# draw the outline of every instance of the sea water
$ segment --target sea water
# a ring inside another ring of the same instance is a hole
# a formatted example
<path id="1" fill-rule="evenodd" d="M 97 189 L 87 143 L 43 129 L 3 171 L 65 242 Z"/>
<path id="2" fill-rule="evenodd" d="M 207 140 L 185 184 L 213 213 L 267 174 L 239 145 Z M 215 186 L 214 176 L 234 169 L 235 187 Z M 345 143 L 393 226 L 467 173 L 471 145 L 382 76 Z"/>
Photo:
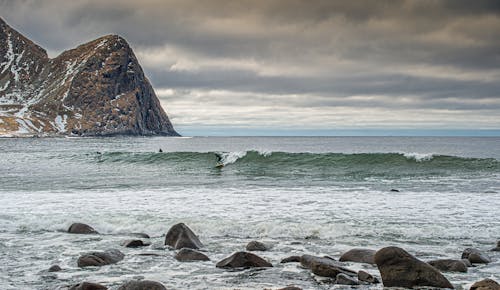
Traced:
<path id="1" fill-rule="evenodd" d="M 500 138 L 346 137 L 262 137 L 124 138 L 50 138 L 0 139 L 0 289 L 59 289 L 84 281 L 98 282 L 115 289 L 126 280 L 144 278 L 161 282 L 169 289 L 274 289 L 294 284 L 305 289 L 332 289 L 343 288 L 318 279 L 296 263 L 280 264 L 280 259 L 293 255 L 310 254 L 337 258 L 344 252 L 355 247 L 377 249 L 387 246 L 399 246 L 421 259 L 460 258 L 464 248 L 473 247 L 488 251 L 500 237 Z M 211 262 L 179 262 L 174 259 L 175 251 L 164 246 L 164 235 L 171 226 L 180 222 L 187 224 L 199 237 Z M 215 267 L 216 262 L 244 248 L 253 239 L 272 245 L 271 251 L 257 253 L 276 267 L 264 270 L 227 271 Z M 457 288 L 467 289 L 475 281 L 486 278 L 500 279 L 500 253 L 488 252 L 494 262 L 469 269 L 469 273 L 444 273 Z M 76 262 L 81 253 L 117 248 L 126 254 L 125 259 L 117 264 L 95 268 L 78 268 Z M 139 231 L 151 236 L 152 246 L 136 249 L 123 248 L 119 244 Z M 74 235 L 65 232 L 72 222 L 84 222 L 94 227 L 101 235 Z M 347 262 L 346 267 L 379 275 L 375 266 Z M 64 270 L 56 273 L 45 272 L 53 264 L 59 264 Z M 222 158 L 224 168 L 216 168 L 218 153 Z M 381 284 L 363 288 L 382 289 Z"/>

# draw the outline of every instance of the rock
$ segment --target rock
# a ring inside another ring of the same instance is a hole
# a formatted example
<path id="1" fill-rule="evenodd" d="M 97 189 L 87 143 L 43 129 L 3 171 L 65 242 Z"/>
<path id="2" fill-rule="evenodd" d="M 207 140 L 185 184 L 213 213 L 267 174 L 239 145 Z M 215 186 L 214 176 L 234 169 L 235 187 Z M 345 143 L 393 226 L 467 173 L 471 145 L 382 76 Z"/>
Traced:
<path id="1" fill-rule="evenodd" d="M 467 259 L 463 259 L 459 260 L 461 261 L 468 267 L 473 267 L 472 263 Z"/>
<path id="2" fill-rule="evenodd" d="M 150 245 L 150 243 L 144 242 L 141 240 L 127 240 L 122 243 L 122 246 L 130 248 L 134 248 L 148 246 Z"/>
<path id="3" fill-rule="evenodd" d="M 471 263 L 476 264 L 486 264 L 491 262 L 490 258 L 479 250 L 474 248 L 468 248 L 463 251 L 461 259 L 468 259 Z"/>
<path id="4" fill-rule="evenodd" d="M 291 285 L 289 286 L 285 286 L 287 287 L 276 289 L 279 290 L 302 290 L 302 288 L 295 286 Z"/>
<path id="5" fill-rule="evenodd" d="M 374 256 L 376 252 L 376 250 L 355 248 L 350 250 L 346 252 L 340 257 L 339 261 L 344 262 L 348 262 L 346 261 L 353 262 L 372 264 L 375 264 L 374 260 Z"/>
<path id="6" fill-rule="evenodd" d="M 187 248 L 183 248 L 175 255 L 175 259 L 179 261 L 209 261 L 210 259 L 204 254 L 198 251 L 191 249 Z"/>
<path id="7" fill-rule="evenodd" d="M 491 249 L 491 251 L 500 251 L 500 241 L 497 241 L 497 244 L 495 248 Z"/>
<path id="8" fill-rule="evenodd" d="M 342 273 L 353 277 L 357 275 L 357 273 L 349 269 L 345 268 L 338 262 L 330 258 L 313 256 L 311 255 L 303 255 L 300 260 L 302 266 L 310 269 L 315 274 L 319 276 L 326 277 L 336 278 L 338 274 Z"/>
<path id="9" fill-rule="evenodd" d="M 358 281 L 352 277 L 342 273 L 341 273 L 336 276 L 335 284 L 346 285 L 358 285 L 360 284 L 359 281 Z"/>
<path id="10" fill-rule="evenodd" d="M 137 237 L 146 239 L 150 239 L 150 236 L 148 234 L 142 233 L 132 233 L 131 235 L 137 236 Z"/>
<path id="11" fill-rule="evenodd" d="M 129 281 L 121 285 L 118 289 L 119 290 L 166 290 L 166 287 L 160 283 L 155 281 L 147 280 L 132 280 L 134 281 Z"/>
<path id="12" fill-rule="evenodd" d="M 316 260 L 326 261 L 330 262 L 335 263 L 335 265 L 341 266 L 341 264 L 329 257 L 320 257 L 306 254 L 301 256 L 300 257 L 300 262 L 302 267 L 311 269 L 310 268 L 312 262 Z"/>
<path id="13" fill-rule="evenodd" d="M 301 257 L 299 256 L 292 256 L 282 259 L 280 263 L 286 263 L 295 262 L 299 262 L 301 261 Z"/>
<path id="14" fill-rule="evenodd" d="M 367 272 L 366 272 L 362 270 L 359 271 L 357 276 L 359 281 L 365 282 L 373 284 L 380 283 L 380 281 L 375 277 Z"/>
<path id="15" fill-rule="evenodd" d="M 424 286 L 443 288 L 453 288 L 450 282 L 435 268 L 424 262 L 419 260 L 401 248 L 395 247 L 386 247 L 376 252 L 374 260 L 381 274 L 383 285 L 386 287 L 401 287 L 410 288 Z"/>
<path id="16" fill-rule="evenodd" d="M 87 253 L 79 257 L 77 263 L 78 267 L 96 266 L 100 266 L 112 264 L 116 263 L 124 259 L 124 254 L 118 250 L 113 249 L 103 252 L 93 252 Z"/>
<path id="17" fill-rule="evenodd" d="M 400 192 L 400 190 L 396 189 L 391 189 L 390 192 Z"/>
<path id="18" fill-rule="evenodd" d="M 488 278 L 474 283 L 471 287 L 470 290 L 500 290 L 500 284 L 493 280 Z"/>
<path id="19" fill-rule="evenodd" d="M 254 254 L 247 252 L 237 252 L 230 256 L 220 261 L 216 265 L 216 267 L 221 268 L 241 268 L 262 267 L 273 267 L 271 263 L 268 262 L 262 258 Z"/>
<path id="20" fill-rule="evenodd" d="M 177 136 L 150 83 L 146 77 L 132 49 L 122 37 L 115 35 L 107 35 L 62 53 L 55 58 L 49 58 L 45 50 L 28 39 L 0 19 L 0 99 L 2 104 L 9 104 L 8 110 L 2 110 L 0 117 L 0 135 L 25 136 L 69 135 L 92 136 L 103 136 L 123 134 L 130 135 L 156 135 Z"/>
<path id="21" fill-rule="evenodd" d="M 86 224 L 80 223 L 74 223 L 69 227 L 68 232 L 68 233 L 79 234 L 98 234 L 98 232 L 96 231 L 90 226 Z"/>
<path id="22" fill-rule="evenodd" d="M 108 289 L 108 288 L 100 284 L 88 282 L 83 282 L 78 284 L 77 284 L 70 287 L 69 290 L 104 290 Z"/>
<path id="23" fill-rule="evenodd" d="M 462 260 L 446 259 L 440 259 L 436 260 L 432 260 L 427 263 L 441 271 L 450 272 L 467 272 L 467 266 Z"/>
<path id="24" fill-rule="evenodd" d="M 252 241 L 247 244 L 246 249 L 248 251 L 267 251 L 268 249 L 268 248 L 264 243 L 256 241 Z"/>
<path id="25" fill-rule="evenodd" d="M 170 228 L 166 235 L 165 241 L 165 245 L 171 246 L 175 249 L 187 248 L 198 249 L 203 247 L 203 245 L 199 239 L 192 231 L 192 230 L 183 223 L 180 223 L 175 225 Z"/>
<path id="26" fill-rule="evenodd" d="M 58 265 L 52 265 L 48 270 L 48 272 L 58 272 L 62 270 L 60 266 Z"/>

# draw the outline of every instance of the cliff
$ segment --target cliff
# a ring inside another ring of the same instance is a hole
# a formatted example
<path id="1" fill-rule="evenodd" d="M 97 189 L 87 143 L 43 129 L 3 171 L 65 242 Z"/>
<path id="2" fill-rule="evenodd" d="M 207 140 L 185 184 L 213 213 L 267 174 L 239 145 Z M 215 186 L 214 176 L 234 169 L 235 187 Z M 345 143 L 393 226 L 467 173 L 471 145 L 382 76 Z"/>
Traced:
<path id="1" fill-rule="evenodd" d="M 45 50 L 8 26 L 0 17 L 0 136 L 43 136 L 66 135 L 91 136 L 124 135 L 155 135 L 178 136 L 162 107 L 131 48 L 123 38 L 115 35 L 108 35 L 64 52 L 51 60 Z"/>

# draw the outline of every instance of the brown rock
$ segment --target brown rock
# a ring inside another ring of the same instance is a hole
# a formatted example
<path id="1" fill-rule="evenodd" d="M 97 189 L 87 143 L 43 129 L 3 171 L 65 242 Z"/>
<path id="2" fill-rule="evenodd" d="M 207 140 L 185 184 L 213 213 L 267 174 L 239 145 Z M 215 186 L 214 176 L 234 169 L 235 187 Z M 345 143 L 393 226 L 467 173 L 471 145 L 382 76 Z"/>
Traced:
<path id="1" fill-rule="evenodd" d="M 335 284 L 346 285 L 358 285 L 361 283 L 354 278 L 343 273 L 339 273 L 336 277 Z"/>
<path id="2" fill-rule="evenodd" d="M 366 272 L 362 270 L 358 271 L 358 280 L 364 282 L 365 282 L 373 284 L 380 283 L 380 281 L 375 277 L 367 272 Z"/>
<path id="3" fill-rule="evenodd" d="M 121 285 L 118 289 L 119 290 L 166 290 L 166 287 L 160 283 L 155 281 L 145 280 L 132 280 L 134 281 L 129 281 Z"/>
<path id="4" fill-rule="evenodd" d="M 342 273 L 351 276 L 356 276 L 357 273 L 349 269 L 343 267 L 342 264 L 330 258 L 326 257 L 320 257 L 309 255 L 302 255 L 300 261 L 302 266 L 310 269 L 315 274 L 319 276 L 326 277 L 336 278 L 338 274 Z"/>
<path id="5" fill-rule="evenodd" d="M 350 250 L 345 253 L 340 257 L 339 261 L 344 262 L 348 261 L 353 262 L 365 263 L 370 264 L 375 264 L 374 260 L 374 256 L 376 252 L 376 250 L 355 248 Z"/>
<path id="6" fill-rule="evenodd" d="M 440 259 L 436 260 L 432 260 L 427 263 L 441 271 L 450 272 L 467 272 L 467 266 L 462 260 L 446 259 Z"/>
<path id="7" fill-rule="evenodd" d="M 453 288 L 450 282 L 435 268 L 424 262 L 419 260 L 401 248 L 395 247 L 386 247 L 376 252 L 374 259 L 381 274 L 383 285 L 386 287 L 401 287 L 410 288 L 424 286 L 443 288 Z"/>
<path id="8" fill-rule="evenodd" d="M 271 263 L 268 262 L 262 258 L 254 254 L 247 252 L 237 252 L 230 256 L 220 261 L 216 265 L 216 267 L 221 268 L 241 268 L 262 267 L 273 267 Z"/>
<path id="9" fill-rule="evenodd" d="M 102 266 L 116 263 L 124 259 L 124 254 L 118 250 L 112 249 L 104 252 L 93 252 L 87 253 L 79 257 L 77 263 L 78 267 L 97 266 Z"/>
<path id="10" fill-rule="evenodd" d="M 87 282 L 84 282 L 77 284 L 70 287 L 69 290 L 104 290 L 108 289 L 108 288 L 102 285 L 95 283 Z"/>
<path id="11" fill-rule="evenodd" d="M 285 263 L 296 262 L 300 262 L 301 260 L 301 256 L 292 256 L 282 259 L 280 263 Z"/>
<path id="12" fill-rule="evenodd" d="M 268 249 L 268 248 L 264 243 L 256 241 L 252 241 L 247 244 L 246 249 L 248 251 L 267 251 Z"/>
<path id="13" fill-rule="evenodd" d="M 127 240 L 122 243 L 122 246 L 130 248 L 134 248 L 148 246 L 150 245 L 150 243 L 142 241 L 143 240 Z"/>
<path id="14" fill-rule="evenodd" d="M 475 264 L 486 264 L 491 262 L 490 258 L 479 250 L 474 248 L 468 248 L 463 251 L 461 259 L 468 259 L 471 263 Z"/>
<path id="15" fill-rule="evenodd" d="M 500 290 L 500 284 L 495 281 L 491 279 L 485 279 L 474 283 L 471 287 L 470 290 Z"/>
<path id="16" fill-rule="evenodd" d="M 170 228 L 166 235 L 165 241 L 165 245 L 171 246 L 175 249 L 187 248 L 198 249 L 203 247 L 203 245 L 199 239 L 192 231 L 192 230 L 183 223 L 180 223 L 175 225 Z"/>
<path id="17" fill-rule="evenodd" d="M 79 234 L 98 234 L 98 232 L 96 231 L 90 226 L 86 224 L 80 223 L 74 223 L 69 227 L 68 232 L 68 233 Z"/>
<path id="18" fill-rule="evenodd" d="M 300 257 L 300 262 L 302 267 L 311 269 L 311 266 L 312 262 L 317 260 L 319 261 L 323 261 L 326 263 L 332 263 L 337 266 L 342 266 L 342 264 L 337 262 L 337 261 L 330 257 L 320 257 L 306 254 L 301 256 Z"/>
<path id="19" fill-rule="evenodd" d="M 175 255 L 175 259 L 182 262 L 187 261 L 209 261 L 210 259 L 204 254 L 198 251 L 191 249 L 187 248 L 183 248 Z"/>

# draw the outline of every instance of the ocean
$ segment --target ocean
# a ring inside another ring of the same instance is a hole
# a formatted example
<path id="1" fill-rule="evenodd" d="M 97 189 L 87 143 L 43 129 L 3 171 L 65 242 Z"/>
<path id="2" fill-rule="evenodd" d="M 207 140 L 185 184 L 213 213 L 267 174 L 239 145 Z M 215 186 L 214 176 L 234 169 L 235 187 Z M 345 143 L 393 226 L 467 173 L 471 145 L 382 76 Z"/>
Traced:
<path id="1" fill-rule="evenodd" d="M 500 238 L 500 138 L 431 137 L 182 137 L 118 137 L 114 138 L 0 138 L 0 282 L 0 289 L 62 289 L 66 286 L 84 281 L 98 282 L 114 289 L 125 280 L 142 278 L 159 281 L 169 289 L 275 289 L 293 284 L 306 289 L 343 289 L 319 279 L 295 263 L 280 264 L 280 260 L 289 256 L 307 254 L 336 257 L 352 248 L 378 249 L 387 246 L 400 246 L 423 261 L 439 258 L 460 258 L 464 248 L 473 247 L 488 251 Z M 174 259 L 175 251 L 163 245 L 164 235 L 171 226 L 180 222 L 186 223 L 199 237 L 211 262 L 179 262 Z M 228 271 L 216 268 L 214 263 L 244 248 L 253 239 L 272 245 L 271 250 L 257 253 L 275 266 L 265 270 Z M 500 279 L 500 252 L 488 252 L 494 262 L 469 269 L 468 273 L 443 273 L 457 289 L 468 289 L 473 282 L 486 278 Z M 125 253 L 125 259 L 117 264 L 95 268 L 78 268 L 76 262 L 81 253 L 115 248 Z M 151 236 L 152 246 L 135 249 L 121 247 L 120 243 L 139 231 Z M 84 222 L 94 227 L 102 235 L 74 235 L 65 232 L 73 222 Z M 376 266 L 347 262 L 346 267 L 379 275 Z M 62 272 L 48 273 L 46 269 L 55 264 L 61 266 Z M 217 155 L 221 156 L 224 167 L 216 169 Z M 380 284 L 361 289 L 383 289 Z"/>

